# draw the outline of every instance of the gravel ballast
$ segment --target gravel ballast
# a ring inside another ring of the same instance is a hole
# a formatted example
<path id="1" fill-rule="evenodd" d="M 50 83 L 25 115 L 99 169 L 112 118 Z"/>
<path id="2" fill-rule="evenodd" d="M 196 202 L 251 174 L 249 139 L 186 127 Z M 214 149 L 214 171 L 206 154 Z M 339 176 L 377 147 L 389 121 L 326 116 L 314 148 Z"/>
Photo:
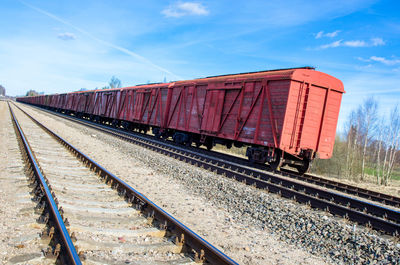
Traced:
<path id="1" fill-rule="evenodd" d="M 113 137 L 68 121 L 24 107 L 30 113 L 74 145 L 146 195 L 237 261 L 244 264 L 291 264 L 300 263 L 304 264 L 339 263 L 380 263 L 387 264 L 400 262 L 400 245 L 395 239 L 335 217 L 329 214 L 264 191 L 256 189 L 226 178 L 136 146 Z"/>
<path id="2" fill-rule="evenodd" d="M 8 109 L 6 101 L 0 101 L 0 264 L 54 264 L 54 260 L 46 259 L 43 254 L 43 250 L 46 250 L 49 243 L 41 239 L 40 235 L 46 226 L 37 222 L 40 214 L 34 211 L 36 203 L 31 200 L 32 196 L 30 193 L 32 189 L 28 187 L 29 183 L 28 178 L 25 174 L 25 165 L 20 150 Z"/>

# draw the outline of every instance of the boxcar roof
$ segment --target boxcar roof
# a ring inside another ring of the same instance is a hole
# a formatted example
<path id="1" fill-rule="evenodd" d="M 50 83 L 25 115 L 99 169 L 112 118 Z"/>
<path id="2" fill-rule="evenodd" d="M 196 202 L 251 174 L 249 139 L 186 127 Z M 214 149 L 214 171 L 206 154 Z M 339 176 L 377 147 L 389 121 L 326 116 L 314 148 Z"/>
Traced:
<path id="1" fill-rule="evenodd" d="M 177 84 L 196 83 L 218 82 L 225 81 L 238 81 L 246 79 L 257 79 L 261 78 L 282 79 L 289 79 L 296 80 L 300 82 L 305 82 L 310 83 L 314 85 L 329 88 L 344 93 L 344 89 L 343 84 L 340 80 L 332 76 L 322 72 L 317 71 L 311 67 L 303 67 L 301 68 L 294 68 L 264 71 L 244 73 L 239 74 L 223 75 L 219 76 L 202 78 L 190 80 L 178 81 L 174 82 Z"/>
<path id="2" fill-rule="evenodd" d="M 213 76 L 188 80 L 176 81 L 168 83 L 158 83 L 132 86 L 120 88 L 91 90 L 70 92 L 67 94 L 74 93 L 80 93 L 103 92 L 125 89 L 144 89 L 158 87 L 164 87 L 174 85 L 180 85 L 198 83 L 229 81 L 237 81 L 245 79 L 264 78 L 293 79 L 302 82 L 307 82 L 319 86 L 333 89 L 340 92 L 345 92 L 344 90 L 343 83 L 338 79 L 325 73 L 317 71 L 312 67 L 300 67 L 298 68 L 293 68 L 270 70 L 242 73 Z"/>

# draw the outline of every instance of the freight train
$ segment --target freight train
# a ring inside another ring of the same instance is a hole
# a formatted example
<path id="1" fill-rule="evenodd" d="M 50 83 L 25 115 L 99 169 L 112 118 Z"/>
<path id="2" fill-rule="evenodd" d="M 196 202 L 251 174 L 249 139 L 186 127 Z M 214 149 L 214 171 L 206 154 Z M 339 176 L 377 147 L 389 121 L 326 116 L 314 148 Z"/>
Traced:
<path id="1" fill-rule="evenodd" d="M 150 84 L 119 88 L 17 98 L 18 101 L 65 113 L 97 122 L 111 124 L 116 127 L 144 132 L 151 130 L 156 137 L 170 139 L 180 144 L 202 146 L 211 149 L 214 145 L 219 144 L 231 147 L 247 148 L 246 153 L 249 160 L 255 163 L 267 163 L 276 171 L 285 164 L 295 168 L 302 174 L 307 172 L 314 158 L 328 159 L 332 155 L 340 106 L 344 87 L 340 80 L 309 67 L 295 68 L 216 76 L 191 80 L 166 83 Z"/>

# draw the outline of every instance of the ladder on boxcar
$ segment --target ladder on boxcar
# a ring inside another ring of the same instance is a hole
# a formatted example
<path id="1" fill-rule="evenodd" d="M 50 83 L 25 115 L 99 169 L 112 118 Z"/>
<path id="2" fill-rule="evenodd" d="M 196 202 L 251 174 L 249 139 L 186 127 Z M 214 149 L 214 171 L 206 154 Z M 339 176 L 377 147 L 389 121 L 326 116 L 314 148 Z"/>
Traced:
<path id="1" fill-rule="evenodd" d="M 300 87 L 300 89 L 297 102 L 296 111 L 293 129 L 292 132 L 290 148 L 295 147 L 296 152 L 297 152 L 301 142 L 302 135 L 306 112 L 307 108 L 309 92 L 310 88 L 310 84 L 308 83 L 303 82 Z M 300 123 L 297 125 L 298 119 L 299 121 L 299 117 L 300 107 L 301 109 Z M 304 100 L 302 104 L 303 93 L 305 89 Z M 296 136 L 297 127 L 298 125 L 299 129 Z M 296 142 L 295 146 L 294 145 L 295 140 Z"/>

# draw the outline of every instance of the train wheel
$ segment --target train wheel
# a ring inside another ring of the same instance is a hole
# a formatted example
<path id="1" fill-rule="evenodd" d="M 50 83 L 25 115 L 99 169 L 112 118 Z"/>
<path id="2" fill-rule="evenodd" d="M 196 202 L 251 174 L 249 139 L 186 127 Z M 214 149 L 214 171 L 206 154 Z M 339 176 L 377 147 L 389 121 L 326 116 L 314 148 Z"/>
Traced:
<path id="1" fill-rule="evenodd" d="M 190 136 L 189 137 L 189 138 L 185 143 L 186 146 L 190 147 L 192 144 L 192 140 Z"/>
<path id="2" fill-rule="evenodd" d="M 213 145 L 211 141 L 210 141 L 208 142 L 207 142 L 205 146 L 206 146 L 207 150 L 210 151 L 212 149 Z"/>
<path id="3" fill-rule="evenodd" d="M 275 171 L 280 171 L 280 169 L 283 164 L 282 152 L 280 150 L 276 150 L 275 153 L 275 161 L 269 163 L 270 167 Z"/>
<path id="4" fill-rule="evenodd" d="M 296 168 L 300 175 L 304 175 L 311 167 L 311 161 L 310 161 L 306 159 L 304 160 L 303 161 L 303 165 L 299 166 L 296 167 Z"/>

